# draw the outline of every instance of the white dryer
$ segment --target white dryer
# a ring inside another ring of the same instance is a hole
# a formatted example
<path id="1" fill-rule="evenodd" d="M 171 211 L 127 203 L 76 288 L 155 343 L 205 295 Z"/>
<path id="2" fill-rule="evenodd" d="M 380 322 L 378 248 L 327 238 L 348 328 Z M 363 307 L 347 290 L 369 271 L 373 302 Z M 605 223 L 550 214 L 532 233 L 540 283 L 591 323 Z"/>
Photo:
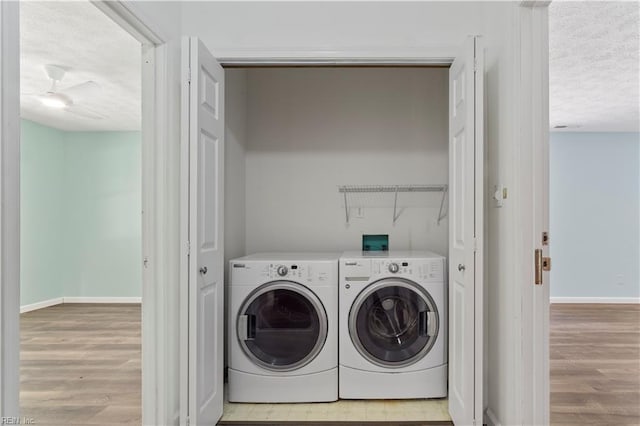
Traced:
<path id="1" fill-rule="evenodd" d="M 345 252 L 340 260 L 340 277 L 339 312 L 340 316 L 339 359 L 339 398 L 352 399 L 436 398 L 447 396 L 447 316 L 445 266 L 445 258 L 433 252 Z"/>
<path id="2" fill-rule="evenodd" d="M 310 402 L 333 401 L 338 400 L 338 362 L 337 357 L 338 330 L 337 315 L 338 293 L 338 254 L 267 253 L 247 256 L 230 261 L 230 298 L 228 340 L 228 382 L 229 402 Z"/>

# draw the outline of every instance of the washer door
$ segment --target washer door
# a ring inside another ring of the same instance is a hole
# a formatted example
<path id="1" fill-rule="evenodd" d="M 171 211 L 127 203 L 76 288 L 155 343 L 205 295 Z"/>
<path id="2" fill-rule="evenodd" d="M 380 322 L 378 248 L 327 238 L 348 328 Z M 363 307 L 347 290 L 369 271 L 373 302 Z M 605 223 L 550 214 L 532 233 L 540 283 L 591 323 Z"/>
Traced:
<path id="1" fill-rule="evenodd" d="M 408 366 L 422 359 L 431 349 L 437 338 L 439 327 L 439 320 L 436 305 L 426 290 L 410 280 L 389 278 L 377 281 L 368 286 L 359 294 L 351 308 L 349 319 L 349 331 L 352 341 L 359 353 L 371 362 L 380 366 L 396 368 Z"/>
<path id="2" fill-rule="evenodd" d="M 286 281 L 274 281 L 261 286 L 250 295 L 240 309 L 237 321 L 237 333 L 240 345 L 249 358 L 263 368 L 276 371 L 286 371 L 298 369 L 312 361 L 318 354 L 324 345 L 327 335 L 327 318 L 325 310 L 317 296 L 307 288 L 297 283 Z"/>

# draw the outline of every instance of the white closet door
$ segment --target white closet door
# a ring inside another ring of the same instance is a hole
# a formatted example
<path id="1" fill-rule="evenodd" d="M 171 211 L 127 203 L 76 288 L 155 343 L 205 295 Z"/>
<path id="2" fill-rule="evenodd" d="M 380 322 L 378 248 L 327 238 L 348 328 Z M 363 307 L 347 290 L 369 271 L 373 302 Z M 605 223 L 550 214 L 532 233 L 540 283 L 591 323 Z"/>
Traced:
<path id="1" fill-rule="evenodd" d="M 463 51 L 454 61 L 449 72 L 449 181 L 450 185 L 449 206 L 450 221 L 449 254 L 449 412 L 455 425 L 469 425 L 482 424 L 482 394 L 483 284 L 482 258 L 483 168 L 483 63 L 477 37 L 470 37 L 465 43 Z"/>
<path id="2" fill-rule="evenodd" d="M 189 51 L 189 66 L 186 78 L 190 78 L 189 93 L 189 224 L 189 292 L 188 384 L 188 415 L 190 425 L 215 425 L 222 415 L 223 403 L 223 300 L 223 226 L 224 106 L 224 70 L 198 38 L 189 38 L 183 47 Z"/>

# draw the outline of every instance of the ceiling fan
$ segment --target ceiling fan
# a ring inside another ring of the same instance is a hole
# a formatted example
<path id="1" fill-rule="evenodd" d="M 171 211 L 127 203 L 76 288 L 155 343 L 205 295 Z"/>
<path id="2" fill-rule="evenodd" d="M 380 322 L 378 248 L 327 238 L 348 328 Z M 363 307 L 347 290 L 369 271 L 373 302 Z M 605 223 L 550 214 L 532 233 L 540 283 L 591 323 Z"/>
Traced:
<path id="1" fill-rule="evenodd" d="M 63 89 L 58 89 L 58 86 L 66 74 L 65 68 L 56 65 L 48 64 L 43 66 L 46 74 L 51 81 L 51 86 L 49 90 L 43 93 L 32 95 L 44 105 L 50 108 L 63 110 L 72 114 L 91 119 L 103 119 L 105 116 L 90 110 L 80 104 L 82 100 L 90 96 L 100 89 L 99 84 L 93 81 L 88 81 Z"/>

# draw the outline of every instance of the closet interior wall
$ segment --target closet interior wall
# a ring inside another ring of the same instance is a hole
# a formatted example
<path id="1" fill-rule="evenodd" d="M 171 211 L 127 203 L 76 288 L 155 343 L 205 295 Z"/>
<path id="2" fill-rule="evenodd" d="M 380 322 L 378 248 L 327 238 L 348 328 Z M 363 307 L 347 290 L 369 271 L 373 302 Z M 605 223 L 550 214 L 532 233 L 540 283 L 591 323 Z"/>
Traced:
<path id="1" fill-rule="evenodd" d="M 227 68 L 227 109 L 225 223 L 226 258 L 230 259 L 242 254 L 270 251 L 336 251 L 361 249 L 361 234 L 389 234 L 390 250 L 430 250 L 446 255 L 448 248 L 448 218 L 436 223 L 443 194 L 400 195 L 399 206 L 402 210 L 394 225 L 393 218 L 393 196 L 376 194 L 359 197 L 354 203 L 364 205 L 359 216 L 357 208 L 352 208 L 350 222 L 346 223 L 343 196 L 337 189 L 342 185 L 446 184 L 448 180 L 448 69 L 433 67 L 304 67 L 300 68 Z"/>

